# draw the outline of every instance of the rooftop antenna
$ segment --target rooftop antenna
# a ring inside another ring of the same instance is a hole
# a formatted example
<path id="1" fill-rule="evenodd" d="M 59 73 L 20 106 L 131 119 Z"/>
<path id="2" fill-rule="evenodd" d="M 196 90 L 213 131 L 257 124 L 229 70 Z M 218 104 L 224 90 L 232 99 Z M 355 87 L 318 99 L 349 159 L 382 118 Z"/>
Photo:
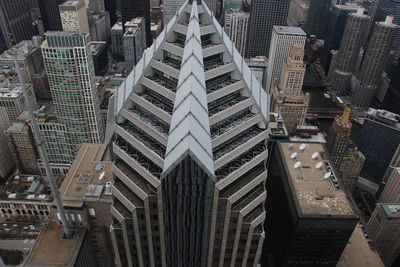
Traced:
<path id="1" fill-rule="evenodd" d="M 48 182 L 50 186 L 61 221 L 63 226 L 65 236 L 66 240 L 72 238 L 72 232 L 69 225 L 62 203 L 60 199 L 59 192 L 54 179 L 53 174 L 51 170 L 49 165 L 49 161 L 44 147 L 44 140 L 43 140 L 38 127 L 32 107 L 31 101 L 29 97 L 26 89 L 26 85 L 21 71 L 18 63 L 15 51 L 14 50 L 12 54 L 20 85 L 25 99 L 32 128 L 35 139 L 35 142 L 37 147 L 46 172 Z"/>

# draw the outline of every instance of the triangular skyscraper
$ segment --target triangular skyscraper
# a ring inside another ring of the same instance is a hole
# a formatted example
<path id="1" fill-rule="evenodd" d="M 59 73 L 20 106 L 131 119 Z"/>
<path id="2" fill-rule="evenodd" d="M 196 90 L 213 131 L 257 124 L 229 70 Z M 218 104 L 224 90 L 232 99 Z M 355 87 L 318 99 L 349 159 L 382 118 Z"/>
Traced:
<path id="1" fill-rule="evenodd" d="M 184 4 L 148 50 L 120 88 L 110 104 L 109 123 L 107 138 L 111 144 L 114 167 L 113 204 L 111 210 L 113 215 L 112 238 L 117 264 L 124 266 L 256 266 L 259 261 L 264 238 L 265 201 L 266 197 L 265 186 L 266 177 L 268 98 L 261 86 L 210 11 L 201 1 L 189 1 Z"/>

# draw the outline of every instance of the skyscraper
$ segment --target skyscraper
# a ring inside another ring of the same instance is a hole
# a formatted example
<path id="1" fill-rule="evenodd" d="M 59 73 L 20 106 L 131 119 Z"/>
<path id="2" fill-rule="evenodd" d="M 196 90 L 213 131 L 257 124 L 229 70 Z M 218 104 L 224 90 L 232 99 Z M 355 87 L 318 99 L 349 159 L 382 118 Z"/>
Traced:
<path id="1" fill-rule="evenodd" d="M 92 57 L 89 42 L 89 34 L 82 33 L 48 32 L 46 35 L 46 40 L 41 46 L 50 86 L 57 115 L 58 121 L 66 126 L 70 140 L 71 149 L 76 155 L 82 143 L 98 143 L 102 141 L 104 132 L 100 111 Z"/>
<path id="2" fill-rule="evenodd" d="M 125 71 L 128 75 L 133 68 L 137 63 L 138 63 L 142 56 L 143 52 L 146 48 L 146 41 L 145 22 L 143 18 L 138 17 L 133 19 L 125 24 L 125 28 L 126 30 L 123 36 L 124 51 L 125 63 Z"/>
<path id="3" fill-rule="evenodd" d="M 338 94 L 346 94 L 350 85 L 350 80 L 354 72 L 358 54 L 362 44 L 362 38 L 368 24 L 368 19 L 369 17 L 363 14 L 363 9 L 359 9 L 356 14 L 349 14 L 347 20 L 340 46 L 332 71 L 330 71 L 330 83 L 329 90 Z"/>
<path id="4" fill-rule="evenodd" d="M 289 142 L 278 142 L 273 153 L 268 173 L 267 186 L 267 213 L 265 226 L 267 235 L 263 257 L 275 260 L 273 266 L 336 266 L 339 259 L 358 221 L 357 217 L 345 193 L 340 187 L 336 176 L 332 169 L 329 161 L 322 156 L 326 153 L 321 143 L 311 143 L 305 144 Z"/>
<path id="5" fill-rule="evenodd" d="M 329 20 L 330 9 L 332 1 L 330 0 L 311 0 L 310 2 L 307 20 L 305 27 L 306 31 L 310 34 L 314 35 L 320 39 L 325 39 L 327 27 Z"/>
<path id="6" fill-rule="evenodd" d="M 147 1 L 139 0 L 120 0 L 121 10 L 121 15 L 122 25 L 136 17 L 142 17 L 145 19 L 146 31 L 146 38 L 147 46 L 150 46 L 152 42 L 150 24 L 150 1 L 146 0 Z"/>
<path id="7" fill-rule="evenodd" d="M 166 26 L 171 19 L 176 13 L 180 8 L 185 1 L 183 0 L 164 0 L 163 3 L 163 22 Z"/>
<path id="8" fill-rule="evenodd" d="M 2 0 L 0 3 L 0 27 L 2 35 L 7 46 L 7 48 L 11 48 L 14 45 L 23 40 L 29 40 L 36 34 L 33 24 L 28 3 L 24 0 Z"/>
<path id="9" fill-rule="evenodd" d="M 15 167 L 15 163 L 9 145 L 5 132 L 7 129 L 11 124 L 11 122 L 8 117 L 6 109 L 2 106 L 0 109 L 0 152 L 2 156 L 1 155 L 0 162 L 0 178 L 6 178 Z"/>
<path id="10" fill-rule="evenodd" d="M 388 180 L 382 193 L 380 196 L 379 201 L 381 203 L 395 203 L 400 204 L 400 167 L 396 167 L 398 168 L 392 168 L 390 169 L 391 171 L 389 175 Z"/>
<path id="11" fill-rule="evenodd" d="M 275 25 L 279 25 L 283 26 L 287 24 L 287 19 L 290 0 L 253 0 L 251 3 L 250 17 L 247 43 L 246 58 L 258 56 L 268 56 L 269 54 L 271 40 L 273 27 Z"/>
<path id="12" fill-rule="evenodd" d="M 296 125 L 304 124 L 308 107 L 309 99 L 309 95 L 302 92 L 302 88 L 306 67 L 303 61 L 304 53 L 303 45 L 301 43 L 297 43 L 292 47 L 289 55 L 283 65 L 281 75 L 279 80 L 275 78 L 272 83 L 273 88 L 272 91 L 272 97 L 271 110 L 281 113 L 288 131 L 292 132 Z"/>
<path id="13" fill-rule="evenodd" d="M 359 7 L 358 5 L 333 5 L 329 18 L 329 21 L 326 33 L 326 36 L 323 49 L 321 55 L 321 63 L 325 68 L 325 72 L 328 73 L 331 60 L 332 57 L 331 50 L 339 50 L 342 38 L 343 37 L 347 19 L 349 13 L 355 13 Z"/>
<path id="14" fill-rule="evenodd" d="M 366 230 L 371 238 L 385 265 L 386 266 L 394 266 L 392 265 L 398 256 L 400 252 L 400 205 L 394 204 L 378 203 L 368 222 L 366 226 Z"/>
<path id="15" fill-rule="evenodd" d="M 38 0 L 40 11 L 42 17 L 44 29 L 46 31 L 61 31 L 62 27 L 59 9 L 58 7 L 62 2 L 63 4 L 64 0 Z"/>
<path id="16" fill-rule="evenodd" d="M 384 22 L 376 22 L 373 29 L 364 58 L 359 71 L 356 77 L 357 81 L 351 100 L 352 104 L 363 107 L 368 107 L 372 104 L 378 88 L 378 86 L 387 56 L 397 32 L 398 32 L 399 26 L 392 23 L 393 17 L 389 15 Z"/>
<path id="17" fill-rule="evenodd" d="M 59 5 L 59 9 L 62 26 L 63 31 L 67 32 L 86 33 L 90 33 L 88 21 L 87 12 L 84 0 L 68 0 Z"/>
<path id="18" fill-rule="evenodd" d="M 226 14 L 226 15 L 230 15 L 229 24 L 230 25 L 225 25 L 227 33 L 237 49 L 242 56 L 244 56 L 245 51 L 246 47 L 248 27 L 249 17 L 249 13 L 240 11 L 231 10 L 231 14 L 229 14 L 229 10 Z"/>
<path id="19" fill-rule="evenodd" d="M 179 14 L 170 21 L 170 29 L 161 33 L 128 77 L 126 83 L 121 86 L 110 109 L 110 116 L 116 115 L 117 122 L 111 130 L 112 152 L 115 162 L 113 170 L 115 181 L 113 188 L 113 223 L 110 229 L 119 266 L 161 265 L 168 266 L 200 266 L 239 265 L 256 266 L 259 260 L 264 239 L 263 221 L 265 217 L 264 202 L 266 195 L 264 184 L 266 179 L 267 135 L 268 99 L 259 82 L 254 76 L 206 5 L 194 1 L 185 3 Z M 210 25 L 208 32 L 201 32 L 200 25 Z"/>
<path id="20" fill-rule="evenodd" d="M 365 178 L 375 183 L 380 184 L 387 169 L 400 142 L 400 127 L 399 125 L 400 119 L 399 115 L 383 110 L 368 109 L 367 117 L 364 122 L 359 134 L 356 144 L 359 149 L 365 156 L 366 160 L 361 173 L 361 177 Z"/>
<path id="21" fill-rule="evenodd" d="M 346 150 L 344 154 L 340 163 L 338 170 L 340 177 L 342 183 L 348 192 L 352 192 L 355 187 L 362 169 L 366 158 L 365 157 L 362 152 L 357 149 L 354 145 L 349 145 Z"/>
<path id="22" fill-rule="evenodd" d="M 268 58 L 268 68 L 266 85 L 266 89 L 269 93 L 272 89 L 272 81 L 276 78 L 280 78 L 283 65 L 284 62 L 289 55 L 293 46 L 296 44 L 300 44 L 304 50 L 305 39 L 306 41 L 306 35 L 304 31 L 299 27 L 273 26 L 271 43 Z"/>
<path id="23" fill-rule="evenodd" d="M 345 108 L 342 117 L 337 116 L 334 121 L 330 129 L 327 137 L 327 141 L 326 145 L 331 157 L 332 162 L 335 167 L 338 168 L 340 164 L 346 150 L 350 142 L 350 137 L 352 126 L 350 119 L 350 112 L 351 112 L 350 108 Z"/>

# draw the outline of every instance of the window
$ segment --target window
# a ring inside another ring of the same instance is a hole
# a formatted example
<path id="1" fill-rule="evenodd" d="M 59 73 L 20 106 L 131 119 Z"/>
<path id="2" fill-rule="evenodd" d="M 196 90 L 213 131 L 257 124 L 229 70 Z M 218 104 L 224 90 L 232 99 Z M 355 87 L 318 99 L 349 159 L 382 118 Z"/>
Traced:
<path id="1" fill-rule="evenodd" d="M 89 208 L 89 212 L 90 216 L 95 216 L 95 210 L 93 208 Z"/>

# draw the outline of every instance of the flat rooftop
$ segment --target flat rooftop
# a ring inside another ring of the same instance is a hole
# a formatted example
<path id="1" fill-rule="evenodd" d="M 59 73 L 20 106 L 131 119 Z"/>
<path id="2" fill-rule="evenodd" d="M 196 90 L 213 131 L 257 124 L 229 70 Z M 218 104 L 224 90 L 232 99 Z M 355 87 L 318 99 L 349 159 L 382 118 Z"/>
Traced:
<path id="1" fill-rule="evenodd" d="M 84 228 L 77 229 L 73 239 L 69 240 L 61 239 L 63 231 L 62 227 L 54 222 L 52 222 L 42 230 L 33 248 L 31 253 L 30 253 L 24 266 L 27 267 L 39 267 L 48 266 L 67 267 L 74 266 L 74 262 L 76 258 L 85 236 L 86 229 Z"/>
<path id="2" fill-rule="evenodd" d="M 86 201 L 99 201 L 110 202 L 112 201 L 112 197 L 107 188 L 107 182 L 112 182 L 112 162 L 105 162 L 101 161 L 106 149 L 106 144 L 83 144 L 80 149 L 60 188 L 60 195 L 65 206 L 81 206 Z"/>
<path id="3" fill-rule="evenodd" d="M 299 27 L 280 26 L 279 26 L 273 26 L 273 28 L 278 34 L 287 35 L 299 35 L 306 36 L 306 33 Z"/>
<path id="4" fill-rule="evenodd" d="M 38 48 L 34 45 L 33 41 L 29 40 L 23 40 L 17 44 L 12 47 L 12 50 L 10 49 L 3 52 L 0 57 L 0 60 L 13 60 L 13 56 L 12 53 L 16 52 L 18 60 L 24 59 L 33 51 Z"/>
<path id="5" fill-rule="evenodd" d="M 386 214 L 389 218 L 400 218 L 400 205 L 396 204 L 381 204 L 382 207 Z"/>
<path id="6" fill-rule="evenodd" d="M 18 97 L 23 94 L 21 86 L 12 84 L 0 84 L 0 98 L 14 98 Z"/>
<path id="7" fill-rule="evenodd" d="M 347 198 L 345 193 L 341 188 L 335 175 L 329 164 L 324 147 L 319 143 L 278 142 L 278 146 L 282 156 L 282 160 L 284 165 L 291 190 L 298 208 L 298 212 L 302 215 L 306 215 L 352 216 L 356 216 Z"/>

